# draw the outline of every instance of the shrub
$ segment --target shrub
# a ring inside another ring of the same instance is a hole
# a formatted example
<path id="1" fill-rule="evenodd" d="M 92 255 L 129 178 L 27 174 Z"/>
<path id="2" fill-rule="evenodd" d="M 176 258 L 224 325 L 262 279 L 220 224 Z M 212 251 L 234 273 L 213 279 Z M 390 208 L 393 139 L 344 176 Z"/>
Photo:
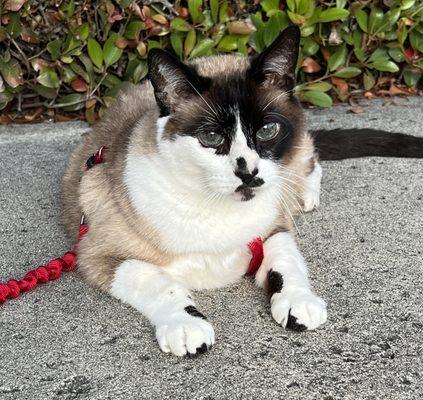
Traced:
<path id="1" fill-rule="evenodd" d="M 353 93 L 375 92 L 388 87 L 396 93 L 414 93 L 421 77 L 423 66 L 423 3 L 418 0 L 349 1 L 345 0 L 293 0 L 233 1 L 223 0 L 153 1 L 109 0 L 89 1 L 67 0 L 45 1 L 5 0 L 3 4 L 0 29 L 0 108 L 10 111 L 55 109 L 58 113 L 69 111 L 84 113 L 88 121 L 93 122 L 119 91 L 124 81 L 139 82 L 147 75 L 146 55 L 149 49 L 159 47 L 170 49 L 180 58 L 186 60 L 217 53 L 234 53 L 248 55 L 263 51 L 288 24 L 298 24 L 302 32 L 300 56 L 298 62 L 298 85 L 295 91 L 301 100 L 323 107 L 331 106 L 333 101 L 344 101 Z"/>

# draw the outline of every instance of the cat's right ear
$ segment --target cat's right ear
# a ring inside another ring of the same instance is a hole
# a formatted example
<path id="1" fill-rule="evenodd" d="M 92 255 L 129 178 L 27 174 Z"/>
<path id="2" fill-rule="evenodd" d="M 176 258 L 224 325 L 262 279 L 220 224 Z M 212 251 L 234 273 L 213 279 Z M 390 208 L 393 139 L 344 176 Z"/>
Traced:
<path id="1" fill-rule="evenodd" d="M 192 66 L 188 66 L 180 61 L 173 55 L 162 49 L 154 48 L 149 51 L 148 56 L 148 77 L 153 85 L 156 101 L 160 109 L 160 116 L 165 116 L 171 114 L 182 100 L 195 96 L 204 91 L 210 81 L 206 78 L 200 77 Z"/>

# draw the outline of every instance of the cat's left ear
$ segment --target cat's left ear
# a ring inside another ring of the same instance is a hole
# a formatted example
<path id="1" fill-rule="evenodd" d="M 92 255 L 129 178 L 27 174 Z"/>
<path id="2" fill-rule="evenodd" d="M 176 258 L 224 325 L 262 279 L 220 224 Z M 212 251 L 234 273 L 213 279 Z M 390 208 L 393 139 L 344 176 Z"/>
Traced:
<path id="1" fill-rule="evenodd" d="M 192 66 L 188 66 L 180 61 L 174 56 L 166 51 L 156 48 L 149 51 L 148 58 L 148 77 L 153 85 L 155 97 L 162 116 L 166 116 L 173 112 L 178 104 L 185 99 L 195 96 L 204 91 L 209 81 L 207 78 L 200 77 Z"/>
<path id="2" fill-rule="evenodd" d="M 291 25 L 284 30 L 274 41 L 274 42 L 254 59 L 252 61 L 250 71 L 252 78 L 267 87 L 276 87 L 282 90 L 292 90 L 295 85 L 295 70 L 299 53 L 300 35 L 300 29 L 295 25 Z"/>

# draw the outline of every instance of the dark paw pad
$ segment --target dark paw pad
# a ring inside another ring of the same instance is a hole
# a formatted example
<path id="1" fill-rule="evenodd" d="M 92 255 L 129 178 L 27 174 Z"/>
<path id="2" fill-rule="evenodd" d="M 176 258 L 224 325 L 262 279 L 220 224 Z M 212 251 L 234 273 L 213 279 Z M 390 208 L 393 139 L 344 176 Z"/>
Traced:
<path id="1" fill-rule="evenodd" d="M 286 328 L 291 330 L 299 332 L 307 330 L 307 328 L 305 325 L 298 323 L 297 322 L 297 318 L 294 316 L 289 312 L 287 326 L 286 324 Z"/>
<path id="2" fill-rule="evenodd" d="M 195 353 L 189 353 L 187 354 L 189 358 L 194 358 L 200 355 L 205 353 L 212 348 L 210 347 L 212 346 L 208 347 L 205 342 L 201 345 L 202 346 L 197 348 Z"/>
<path id="3" fill-rule="evenodd" d="M 207 319 L 202 313 L 197 310 L 195 306 L 191 305 L 184 308 L 184 310 L 189 314 L 194 317 L 203 318 L 201 319 L 207 320 Z"/>

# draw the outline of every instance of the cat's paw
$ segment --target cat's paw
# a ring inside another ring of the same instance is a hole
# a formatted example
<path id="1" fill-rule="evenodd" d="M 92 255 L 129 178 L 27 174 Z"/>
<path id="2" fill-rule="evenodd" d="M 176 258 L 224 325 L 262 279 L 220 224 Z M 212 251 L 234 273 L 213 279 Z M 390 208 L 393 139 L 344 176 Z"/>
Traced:
<path id="1" fill-rule="evenodd" d="M 304 206 L 303 208 L 304 212 L 309 212 L 316 208 L 318 208 L 320 204 L 320 193 L 322 174 L 322 169 L 319 163 L 316 162 L 314 169 L 310 174 L 310 175 L 305 178 L 305 187 L 303 196 L 303 200 Z"/>
<path id="2" fill-rule="evenodd" d="M 298 331 L 308 330 L 312 330 L 326 322 L 327 318 L 326 304 L 324 300 L 317 296 L 309 290 L 292 290 L 282 289 L 281 292 L 273 294 L 271 301 L 271 313 L 276 322 L 286 328 Z"/>
<path id="3" fill-rule="evenodd" d="M 156 337 L 162 351 L 166 353 L 172 353 L 178 356 L 195 356 L 207 352 L 215 342 L 215 337 L 214 330 L 211 324 L 205 320 L 199 317 L 194 317 L 190 315 L 181 315 L 156 327 Z"/>

